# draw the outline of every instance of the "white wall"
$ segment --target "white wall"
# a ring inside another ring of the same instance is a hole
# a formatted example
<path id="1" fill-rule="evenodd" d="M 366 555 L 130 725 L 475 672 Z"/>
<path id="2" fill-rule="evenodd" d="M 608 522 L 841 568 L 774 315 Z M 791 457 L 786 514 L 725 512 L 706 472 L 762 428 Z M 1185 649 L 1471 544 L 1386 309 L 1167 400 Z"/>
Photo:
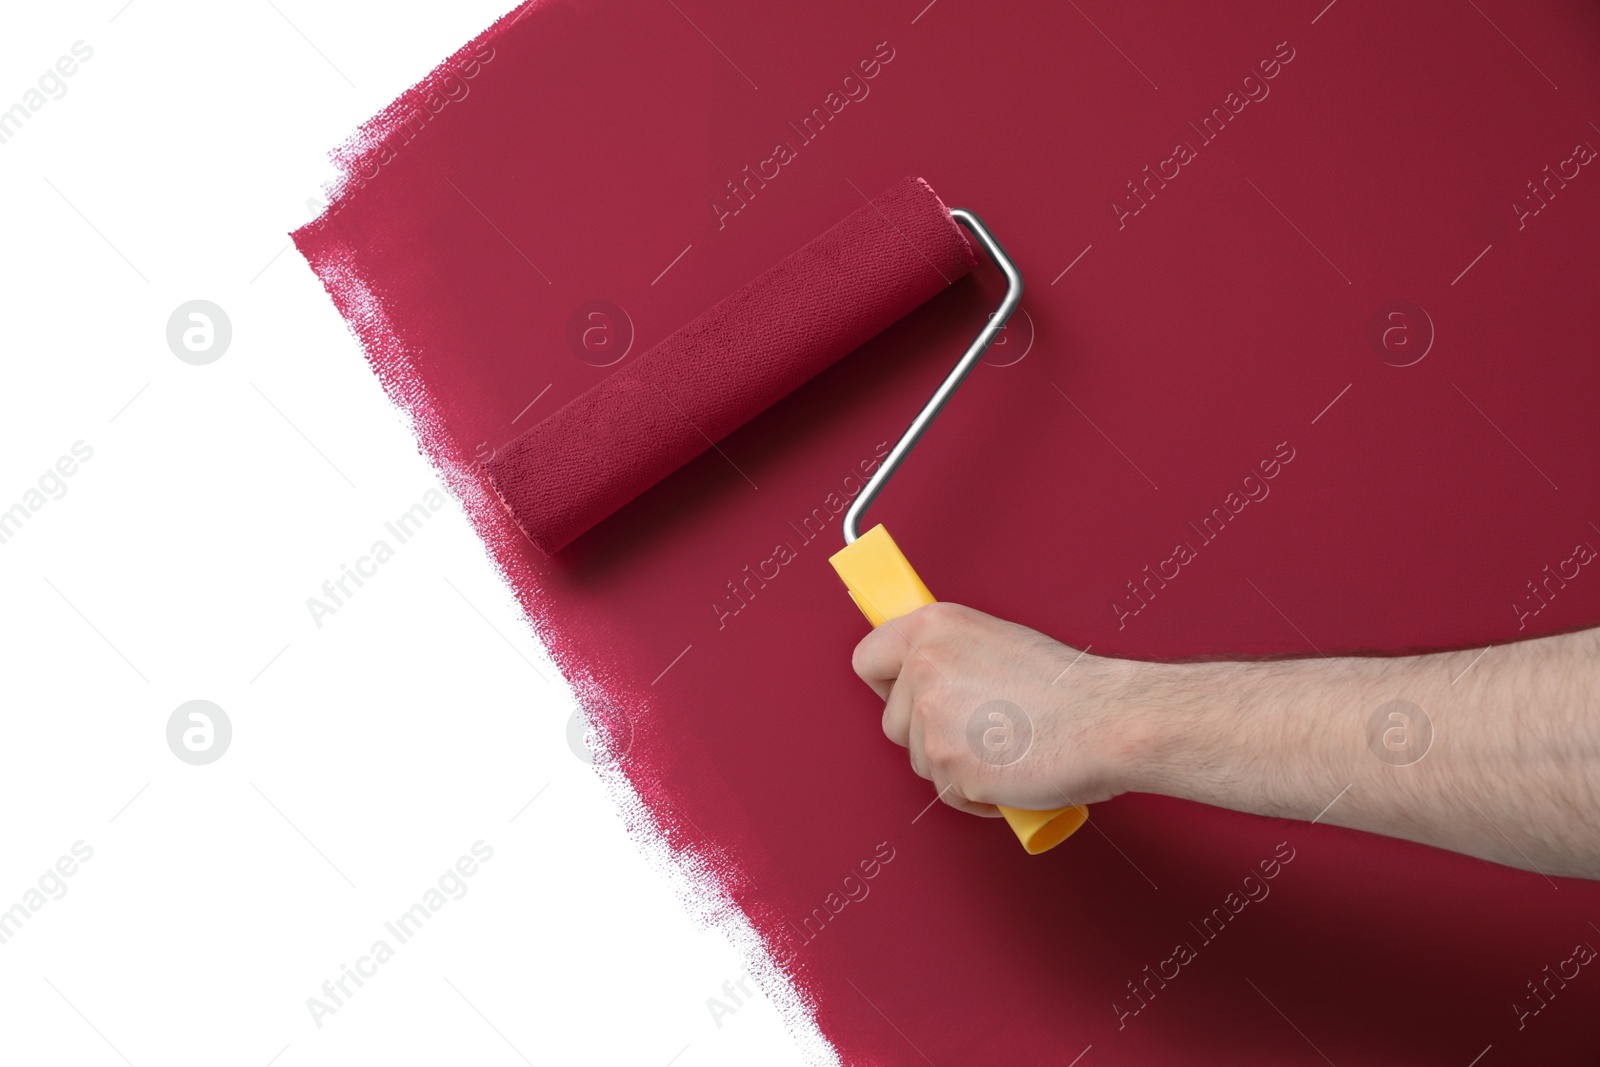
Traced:
<path id="1" fill-rule="evenodd" d="M 738 925 L 706 925 L 716 907 L 626 831 L 616 803 L 565 739 L 572 703 L 453 499 L 402 545 L 384 527 L 437 484 L 319 284 L 286 239 L 331 176 L 325 152 L 500 13 L 499 0 L 383 4 L 327 0 L 13 4 L 0 37 L 0 109 L 39 103 L 1 145 L 0 512 L 20 503 L 0 549 L 4 689 L 0 749 L 0 909 L 22 906 L 0 930 L 0 1062 L 90 1065 L 421 1063 L 783 1064 L 829 1054 L 773 985 L 715 1022 L 706 1002 L 760 963 Z M 227 351 L 205 366 L 181 361 L 167 343 L 169 316 L 195 298 L 221 307 L 232 327 Z M 208 765 L 186 764 L 168 746 L 168 718 L 194 699 L 214 702 L 232 726 L 227 751 Z M 493 853 L 405 944 L 385 929 L 481 840 Z M 381 538 L 396 552 L 319 627 L 305 603 Z M 306 1002 L 383 939 L 395 953 L 317 1025 Z M 45 74 L 76 45 L 93 53 L 58 83 Z"/>

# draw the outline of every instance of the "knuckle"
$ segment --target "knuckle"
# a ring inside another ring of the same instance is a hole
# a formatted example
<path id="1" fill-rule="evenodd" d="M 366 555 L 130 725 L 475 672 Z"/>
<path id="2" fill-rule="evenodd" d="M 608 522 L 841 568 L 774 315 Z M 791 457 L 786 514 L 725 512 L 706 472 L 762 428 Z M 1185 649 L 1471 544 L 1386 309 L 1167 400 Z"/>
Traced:
<path id="1" fill-rule="evenodd" d="M 925 701 L 928 695 L 943 679 L 934 663 L 925 653 L 918 651 L 910 656 L 902 667 L 900 678 L 911 686 L 921 700 Z"/>
<path id="2" fill-rule="evenodd" d="M 927 730 L 924 736 L 924 749 L 926 758 L 931 766 L 940 769 L 951 769 L 959 762 L 962 755 L 959 744 L 955 743 L 945 730 Z"/>
<path id="3" fill-rule="evenodd" d="M 968 609 L 960 605 L 945 601 L 936 601 L 917 609 L 920 620 L 926 625 L 936 630 L 943 630 L 959 623 L 964 617 Z"/>
<path id="4" fill-rule="evenodd" d="M 924 725 L 937 721 L 939 712 L 939 695 L 937 690 L 925 685 L 913 684 L 911 688 L 912 695 L 909 705 L 909 710 L 911 719 Z"/>

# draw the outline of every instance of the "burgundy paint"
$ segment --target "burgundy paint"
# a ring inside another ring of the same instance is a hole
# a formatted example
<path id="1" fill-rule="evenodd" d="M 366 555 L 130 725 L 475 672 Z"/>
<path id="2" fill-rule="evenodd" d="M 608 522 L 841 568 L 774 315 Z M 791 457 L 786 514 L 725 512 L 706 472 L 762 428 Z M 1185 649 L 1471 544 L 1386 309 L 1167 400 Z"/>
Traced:
<path id="1" fill-rule="evenodd" d="M 782 398 L 972 270 L 976 260 L 964 234 L 927 183 L 908 176 L 693 320 L 504 446 L 486 466 L 493 485 L 520 528 L 546 553 L 556 552 Z M 578 322 L 580 346 L 595 331 L 611 330 L 606 311 L 590 311 Z"/>
<path id="2" fill-rule="evenodd" d="M 1373 652 L 1480 645 L 1600 623 L 1600 575 L 1584 570 L 1535 600 L 1529 588 L 1599 535 L 1593 326 L 1600 174 L 1563 162 L 1600 139 L 1600 14 L 1588 3 L 1203 5 L 1144 17 L 1116 5 L 816 4 L 774 8 L 701 0 L 677 5 L 545 4 L 504 20 L 377 120 L 342 156 L 363 181 L 295 237 L 473 518 L 567 675 L 634 721 L 627 771 L 672 844 L 706 858 L 815 1006 L 818 1023 L 849 1063 L 1025 1064 L 1111 1064 L 1469 1064 L 1589 1063 L 1600 1040 L 1600 977 L 1586 968 L 1520 1029 L 1512 1007 L 1582 940 L 1600 947 L 1600 890 L 1369 835 L 1135 795 L 1097 806 L 1090 827 L 1046 857 L 1028 858 L 998 824 L 927 806 L 931 792 L 879 732 L 877 703 L 848 667 L 863 625 L 828 565 L 844 500 L 981 324 L 1001 288 L 982 268 L 724 440 L 584 536 L 553 562 L 542 558 L 499 509 L 480 468 L 496 446 L 607 375 L 567 348 L 568 318 L 590 300 L 624 307 L 641 353 L 903 174 L 916 173 L 991 225 L 1028 278 L 1027 315 L 966 385 L 875 510 L 938 594 L 1023 622 L 1095 652 L 1147 658 Z M 1295 857 L 1211 944 L 1192 929 L 1282 843 Z M 1182 939 L 1199 954 L 1121 1029 L 1114 1004 Z M 1211 542 L 1191 529 L 1277 451 L 1294 456 Z M 795 929 L 882 849 L 894 858 L 810 941 Z M 1185 540 L 1196 553 L 1134 616 L 1111 606 Z M 792 150 L 775 177 L 711 206 L 783 140 Z M 1424 320 L 1384 318 L 1397 300 L 1426 310 L 1432 342 L 1412 366 Z M 1217 107 L 1228 121 L 1210 141 L 1196 130 Z M 1158 174 L 1180 141 L 1194 159 Z"/>

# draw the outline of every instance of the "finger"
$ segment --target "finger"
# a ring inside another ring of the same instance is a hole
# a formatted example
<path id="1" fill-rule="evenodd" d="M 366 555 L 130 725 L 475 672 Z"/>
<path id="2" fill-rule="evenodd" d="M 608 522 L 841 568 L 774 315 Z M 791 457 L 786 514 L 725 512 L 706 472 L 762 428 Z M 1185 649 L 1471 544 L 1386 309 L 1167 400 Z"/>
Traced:
<path id="1" fill-rule="evenodd" d="M 889 620 L 872 631 L 857 644 L 852 657 L 852 668 L 881 698 L 887 698 L 891 686 L 902 670 L 906 660 L 912 653 L 914 646 L 901 620 Z"/>
<path id="2" fill-rule="evenodd" d="M 912 716 L 909 727 L 907 746 L 912 769 L 920 777 L 931 780 L 933 776 L 930 772 L 923 741 L 923 721 Z"/>
<path id="3" fill-rule="evenodd" d="M 888 692 L 883 715 L 883 729 L 886 736 L 900 746 L 909 747 L 912 721 L 911 708 L 912 702 L 911 685 L 902 683 L 892 685 Z"/>
<path id="4" fill-rule="evenodd" d="M 942 783 L 939 797 L 947 805 L 969 814 L 987 818 L 998 818 L 1002 815 L 997 806 L 987 803 L 971 800 L 953 783 Z"/>

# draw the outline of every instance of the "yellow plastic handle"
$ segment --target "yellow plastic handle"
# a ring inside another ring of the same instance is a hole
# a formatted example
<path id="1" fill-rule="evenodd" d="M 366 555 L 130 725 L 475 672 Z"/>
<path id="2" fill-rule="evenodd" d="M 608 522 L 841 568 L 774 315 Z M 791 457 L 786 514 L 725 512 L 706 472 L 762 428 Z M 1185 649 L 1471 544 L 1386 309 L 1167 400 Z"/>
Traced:
<path id="1" fill-rule="evenodd" d="M 830 557 L 830 562 L 843 581 L 852 599 L 874 628 L 936 600 L 881 524 L 865 532 L 855 541 Z M 1047 811 L 1033 811 L 1000 806 L 1000 810 L 1029 854 L 1037 855 L 1054 847 L 1078 830 L 1088 818 L 1088 808 L 1079 805 Z"/>

